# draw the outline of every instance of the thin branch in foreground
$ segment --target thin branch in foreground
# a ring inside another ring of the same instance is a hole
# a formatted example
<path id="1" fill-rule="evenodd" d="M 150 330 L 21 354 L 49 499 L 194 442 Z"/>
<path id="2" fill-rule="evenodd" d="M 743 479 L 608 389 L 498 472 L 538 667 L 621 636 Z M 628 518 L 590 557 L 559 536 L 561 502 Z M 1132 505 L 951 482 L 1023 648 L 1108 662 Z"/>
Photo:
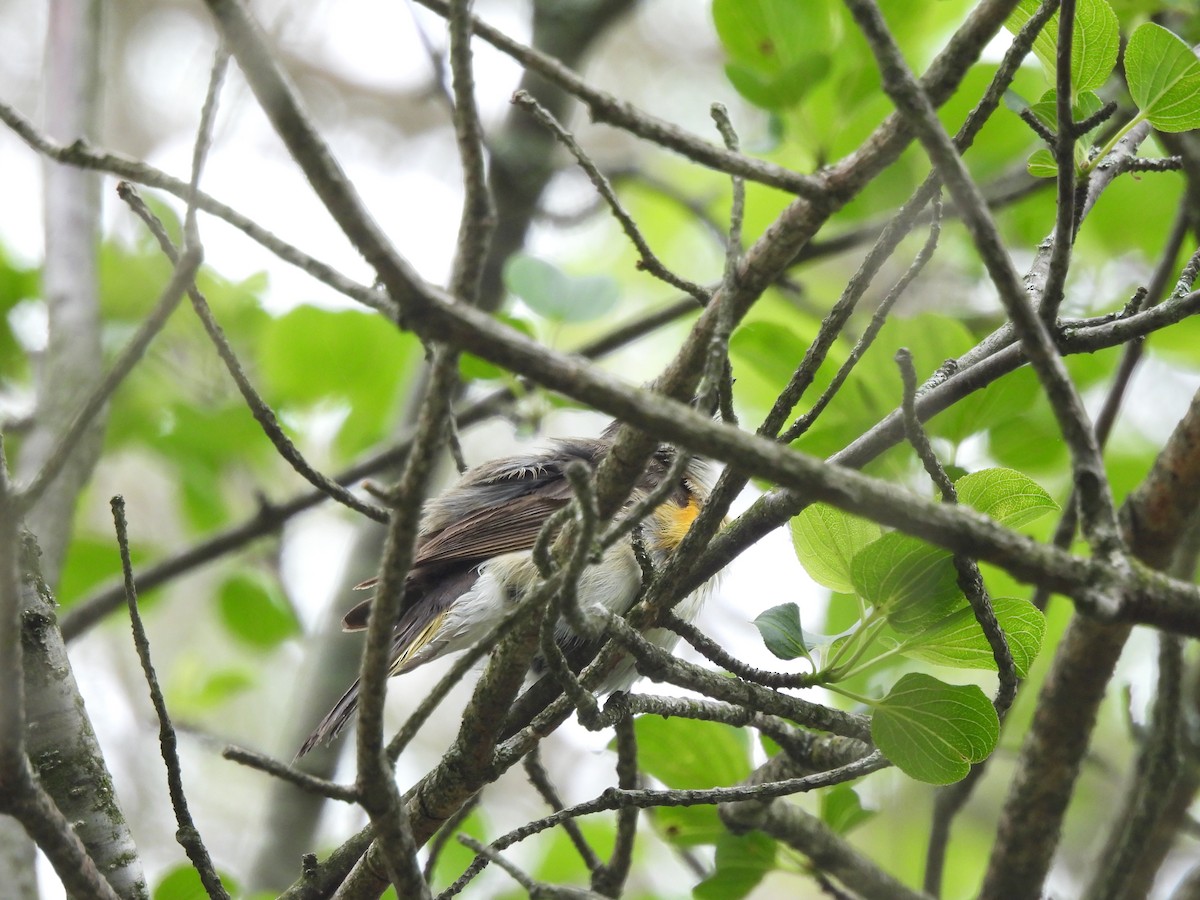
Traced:
<path id="1" fill-rule="evenodd" d="M 806 688 L 818 683 L 819 679 L 812 672 L 794 673 L 781 673 L 758 669 L 743 662 L 728 652 L 692 624 L 672 614 L 668 614 L 661 624 L 680 636 L 695 650 L 715 664 L 744 680 L 770 688 Z"/>
<path id="2" fill-rule="evenodd" d="M 407 604 L 417 600 L 406 596 L 406 583 L 414 554 L 422 499 L 445 428 L 458 367 L 458 353 L 440 345 L 433 350 L 433 362 L 410 451 L 394 493 L 397 501 L 388 530 L 376 595 L 370 609 L 360 677 L 359 725 L 356 746 L 358 772 L 357 785 L 360 800 L 376 829 L 376 844 L 399 896 L 419 898 L 429 897 L 429 888 L 417 864 L 417 847 L 407 809 L 398 789 L 383 744 L 383 705 L 392 653 L 392 630 Z"/>
<path id="3" fill-rule="evenodd" d="M 423 870 L 424 877 L 432 884 L 433 874 L 441 854 L 445 848 L 456 835 L 459 828 L 480 804 L 483 794 L 479 792 L 462 804 L 460 808 L 449 818 L 438 832 L 430 839 L 427 850 L 427 856 Z"/>
<path id="4" fill-rule="evenodd" d="M 386 510 L 361 500 L 341 485 L 325 476 L 311 466 L 284 431 L 270 406 L 262 398 L 251 383 L 219 323 L 215 319 L 206 299 L 193 282 L 187 289 L 192 306 L 230 375 L 236 384 L 248 408 L 281 457 L 299 474 L 317 489 L 336 501 L 377 522 L 386 523 L 390 517 Z M 121 182 L 117 188 L 118 195 L 146 225 L 159 244 L 164 254 L 173 264 L 177 264 L 179 255 L 162 223 L 143 201 L 134 187 L 127 182 Z"/>
<path id="5" fill-rule="evenodd" d="M 476 100 L 471 45 L 470 0 L 452 0 L 448 18 L 453 100 L 452 120 L 463 172 L 464 199 L 451 281 L 451 293 L 463 302 L 477 305 L 481 279 L 493 231 L 496 225 L 496 211 L 487 181 L 483 132 Z"/>
<path id="6" fill-rule="evenodd" d="M 536 900 L 601 900 L 606 896 L 583 888 L 552 886 L 537 882 L 512 863 L 507 860 L 498 852 L 468 835 L 461 834 L 457 837 L 460 843 L 493 862 L 507 873 L 525 889 L 530 897 Z"/>
<path id="7" fill-rule="evenodd" d="M 186 196 L 186 211 L 183 228 L 183 247 L 200 246 L 196 213 L 200 178 L 211 147 L 220 91 L 228 68 L 229 52 L 223 44 L 219 44 L 215 53 L 206 94 L 201 110 L 200 122 L 194 142 L 191 165 L 191 173 Z"/>
<path id="8" fill-rule="evenodd" d="M 159 725 L 159 743 L 167 774 L 168 789 L 177 824 L 176 837 L 196 870 L 207 894 L 213 900 L 228 900 L 229 895 L 224 886 L 191 816 L 183 786 L 176 737 L 151 658 L 148 638 L 138 608 L 137 594 L 130 557 L 124 498 L 118 495 L 110 500 L 119 550 L 134 643 Z"/>
<path id="9" fill-rule="evenodd" d="M 638 268 L 693 297 L 702 306 L 706 305 L 712 297 L 711 291 L 672 272 L 656 256 L 630 214 L 624 209 L 611 184 L 570 133 L 540 104 L 527 91 L 519 90 L 514 94 L 512 102 L 525 109 L 572 154 L 610 210 L 639 254 Z"/>
<path id="10" fill-rule="evenodd" d="M 273 758 L 238 746 L 229 745 L 222 752 L 223 758 L 260 771 L 288 782 L 306 791 L 341 802 L 354 803 L 358 802 L 358 793 L 354 786 L 344 785 L 309 774 Z"/>
<path id="11" fill-rule="evenodd" d="M 932 216 L 928 235 L 924 244 L 902 276 L 893 284 L 878 305 L 868 325 L 825 390 L 809 410 L 797 419 L 778 439 L 783 443 L 790 443 L 804 434 L 824 411 L 845 382 L 856 364 L 866 353 L 883 327 L 892 308 L 929 261 L 936 250 L 940 238 L 942 209 L 941 196 L 935 193 L 932 197 Z M 873 275 L 885 260 L 876 253 L 876 248 L 895 248 L 900 234 L 889 235 L 884 233 L 847 289 L 849 293 L 862 274 Z M 824 357 L 810 366 L 805 382 L 806 387 Z M 861 283 L 856 295 L 847 293 L 855 305 L 868 283 Z M 901 212 L 889 225 L 898 225 L 908 220 Z M 920 210 L 915 203 L 906 208 L 912 215 Z"/>
<path id="12" fill-rule="evenodd" d="M 974 560 L 964 554 L 954 554 L 954 564 L 958 574 L 958 585 L 968 600 L 977 622 L 987 639 L 997 666 L 999 685 L 993 703 L 998 716 L 1002 721 L 1015 696 L 1018 680 L 1015 664 L 1008 641 L 997 619 L 978 567 Z M 916 375 L 910 352 L 903 348 L 895 355 L 901 370 L 903 383 L 903 412 L 909 439 L 931 479 L 941 492 L 943 502 L 955 505 L 958 501 L 957 491 L 937 458 L 932 446 L 920 423 L 915 411 Z"/>
<path id="13" fill-rule="evenodd" d="M 874 0 L 846 0 L 847 6 L 871 48 L 883 79 L 884 89 L 919 139 L 963 215 L 963 219 L 1050 404 L 1072 458 L 1075 482 L 1079 486 L 1085 532 L 1097 552 L 1121 568 L 1128 568 L 1111 490 L 1089 418 L 1043 320 L 1036 311 L 1014 267 L 987 206 L 951 140 L 938 119 L 933 104 L 906 63 Z M 1097 604 L 1119 610 L 1123 594 L 1098 587 L 1093 598 Z"/>
<path id="14" fill-rule="evenodd" d="M 633 806 L 643 809 L 660 807 L 707 806 L 748 800 L 763 801 L 805 792 L 854 780 L 891 765 L 881 754 L 875 752 L 863 758 L 829 771 L 778 781 L 746 786 L 693 790 L 624 790 L 611 788 L 595 799 L 581 803 L 514 829 L 491 843 L 490 847 L 497 852 L 555 826 L 567 819 Z M 438 900 L 455 896 L 487 863 L 486 858 L 478 856 L 453 886 L 439 896 Z"/>
<path id="15" fill-rule="evenodd" d="M 614 898 L 619 897 L 632 865 L 639 810 L 635 806 L 617 810 L 616 836 L 614 848 L 608 862 L 592 873 L 592 888 L 601 895 Z M 639 775 L 636 734 L 633 720 L 630 716 L 617 720 L 616 730 L 618 788 L 622 790 L 635 790 L 638 786 Z"/>
<path id="16" fill-rule="evenodd" d="M 670 123 L 639 110 L 629 103 L 595 88 L 559 60 L 514 40 L 472 15 L 470 22 L 475 34 L 515 60 L 526 70 L 535 72 L 577 98 L 587 106 L 594 121 L 601 122 L 663 146 L 711 169 L 737 175 L 804 197 L 818 196 L 824 190 L 817 179 L 768 161 L 731 152 L 693 135 Z M 449 15 L 450 7 L 448 0 L 416 0 L 445 18 Z"/>
<path id="17" fill-rule="evenodd" d="M 535 747 L 521 762 L 530 783 L 550 808 L 555 812 L 561 811 L 565 806 L 541 762 L 539 750 Z M 583 834 L 575 820 L 571 819 L 562 823 L 565 832 L 586 866 L 589 872 L 594 873 L 602 867 L 602 862 Z"/>

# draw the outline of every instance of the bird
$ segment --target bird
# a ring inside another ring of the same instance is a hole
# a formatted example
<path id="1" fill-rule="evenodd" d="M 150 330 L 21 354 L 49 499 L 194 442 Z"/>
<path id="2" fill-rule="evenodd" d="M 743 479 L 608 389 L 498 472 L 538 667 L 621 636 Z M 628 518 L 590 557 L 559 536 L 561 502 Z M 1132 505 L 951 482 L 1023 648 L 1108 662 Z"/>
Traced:
<path id="1" fill-rule="evenodd" d="M 576 461 L 594 471 L 612 447 L 619 422 L 614 422 L 597 438 L 561 438 L 542 449 L 481 463 L 462 474 L 457 483 L 427 503 L 418 533 L 413 562 L 405 582 L 406 608 L 393 627 L 389 677 L 402 675 L 433 660 L 471 647 L 491 633 L 540 578 L 532 549 L 545 522 L 575 497 L 565 471 Z M 640 536 L 654 569 L 664 564 L 683 539 L 711 491 L 716 473 L 711 463 L 702 457 L 690 455 L 677 482 L 641 524 Z M 613 544 L 582 572 L 576 592 L 583 614 L 599 605 L 620 616 L 630 609 L 641 593 L 643 572 L 629 535 Z M 300 747 L 297 758 L 338 736 L 357 710 L 360 686 L 357 678 Z M 675 447 L 663 444 L 655 450 L 625 504 L 622 513 L 664 483 L 678 455 Z M 631 660 L 625 659 L 608 675 L 599 693 L 627 690 L 638 677 Z M 692 621 L 711 592 L 715 578 L 679 602 L 673 612 L 683 620 Z M 372 598 L 354 605 L 342 619 L 343 631 L 354 632 L 366 629 Z M 673 648 L 678 636 L 665 629 L 652 629 L 645 637 L 667 650 Z M 560 621 L 556 627 L 556 640 L 563 647 L 584 641 Z M 374 579 L 358 587 L 374 586 Z"/>

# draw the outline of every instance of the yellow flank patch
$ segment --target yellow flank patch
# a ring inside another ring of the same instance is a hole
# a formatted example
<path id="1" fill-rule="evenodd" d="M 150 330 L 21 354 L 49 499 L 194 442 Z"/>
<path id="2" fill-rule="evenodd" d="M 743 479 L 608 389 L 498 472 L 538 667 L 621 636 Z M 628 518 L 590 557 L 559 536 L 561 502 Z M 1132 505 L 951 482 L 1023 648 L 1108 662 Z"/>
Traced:
<path id="1" fill-rule="evenodd" d="M 433 619 L 414 639 L 408 646 L 403 649 L 393 662 L 388 676 L 394 676 L 412 659 L 415 654 L 427 644 L 440 629 L 445 617 L 445 612 Z"/>
<path id="2" fill-rule="evenodd" d="M 698 514 L 700 507 L 695 498 L 690 496 L 687 505 L 682 507 L 672 502 L 662 504 L 654 512 L 655 527 L 653 537 L 659 549 L 669 552 L 674 550 L 680 543 Z"/>

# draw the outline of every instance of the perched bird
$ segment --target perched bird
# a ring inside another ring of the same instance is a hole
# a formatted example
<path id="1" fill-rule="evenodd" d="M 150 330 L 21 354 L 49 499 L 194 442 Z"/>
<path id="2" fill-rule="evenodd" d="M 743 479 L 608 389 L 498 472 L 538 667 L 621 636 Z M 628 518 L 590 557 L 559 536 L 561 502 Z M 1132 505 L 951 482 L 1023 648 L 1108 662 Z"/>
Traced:
<path id="1" fill-rule="evenodd" d="M 559 439 L 550 449 L 486 462 L 467 471 L 456 484 L 427 504 L 405 588 L 409 606 L 394 627 L 389 676 L 401 675 L 435 658 L 468 648 L 489 635 L 539 579 L 531 551 L 546 519 L 569 503 L 574 495 L 565 473 L 567 466 L 577 460 L 594 470 L 614 443 L 616 422 L 599 439 Z M 693 457 L 666 498 L 642 523 L 642 543 L 656 568 L 662 565 L 682 540 L 712 487 L 712 470 L 707 461 Z M 601 606 L 621 615 L 633 605 L 641 588 L 642 572 L 629 536 L 613 544 L 598 561 L 587 566 L 578 582 L 577 595 L 582 611 Z M 357 709 L 360 683 L 356 680 L 303 744 L 298 756 L 337 736 Z M 676 457 L 675 449 L 664 445 L 653 454 L 626 504 L 626 509 L 661 485 Z M 711 590 L 711 581 L 675 606 L 676 615 L 692 621 Z M 637 677 L 631 661 L 625 660 L 601 688 L 608 692 L 627 689 Z M 366 628 L 371 599 L 354 606 L 343 618 L 343 630 L 358 631 Z M 646 636 L 656 644 L 670 649 L 677 639 L 673 633 L 658 628 Z M 560 621 L 557 636 L 562 646 L 579 639 Z"/>

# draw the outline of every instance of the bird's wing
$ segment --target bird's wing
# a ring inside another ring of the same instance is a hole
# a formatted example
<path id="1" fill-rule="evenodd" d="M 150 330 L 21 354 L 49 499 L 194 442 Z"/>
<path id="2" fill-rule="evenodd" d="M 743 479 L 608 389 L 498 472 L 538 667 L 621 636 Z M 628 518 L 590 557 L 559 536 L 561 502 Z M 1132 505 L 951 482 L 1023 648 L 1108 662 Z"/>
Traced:
<path id="1" fill-rule="evenodd" d="M 430 609 L 429 595 L 440 592 L 444 582 L 453 582 L 456 575 L 473 569 L 476 564 L 501 554 L 532 549 L 545 520 L 568 503 L 567 498 L 535 492 L 518 498 L 502 506 L 485 509 L 422 539 L 418 546 L 406 587 L 409 593 L 420 593 L 420 600 L 413 605 L 397 625 L 402 630 L 414 609 Z M 366 599 L 345 613 L 342 623 L 344 631 L 355 631 L 365 629 L 372 599 Z M 357 586 L 363 588 L 373 587 L 376 581 L 372 579 Z"/>
<path id="2" fill-rule="evenodd" d="M 515 498 L 502 505 L 483 509 L 458 521 L 435 533 L 427 536 L 421 541 L 414 559 L 414 567 L 439 567 L 446 564 L 487 559 L 501 554 L 531 549 L 547 519 L 569 502 L 568 497 L 539 491 Z"/>

